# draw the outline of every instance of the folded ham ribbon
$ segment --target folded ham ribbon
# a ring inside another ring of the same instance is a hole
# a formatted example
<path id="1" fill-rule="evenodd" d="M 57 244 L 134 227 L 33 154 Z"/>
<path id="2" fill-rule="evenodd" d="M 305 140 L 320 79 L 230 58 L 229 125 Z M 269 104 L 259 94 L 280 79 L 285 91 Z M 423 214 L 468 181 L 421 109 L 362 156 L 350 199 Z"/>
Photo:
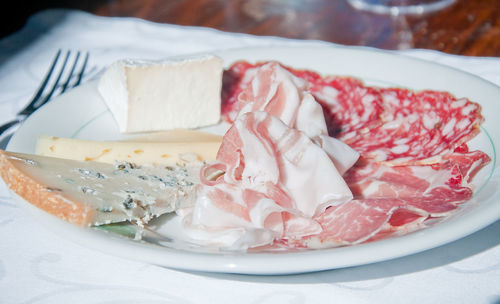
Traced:
<path id="1" fill-rule="evenodd" d="M 270 62 L 257 69 L 250 84 L 238 97 L 242 106 L 233 125 L 225 135 L 215 162 L 204 167 L 201 173 L 202 185 L 199 190 L 197 202 L 191 211 L 184 217 L 184 223 L 190 237 L 204 243 L 235 250 L 241 250 L 271 244 L 277 239 L 294 239 L 321 233 L 322 227 L 313 218 L 324 212 L 327 207 L 340 205 L 351 200 L 354 196 L 341 176 L 358 160 L 359 154 L 344 143 L 328 135 L 322 108 L 308 91 L 307 83 L 274 62 Z"/>

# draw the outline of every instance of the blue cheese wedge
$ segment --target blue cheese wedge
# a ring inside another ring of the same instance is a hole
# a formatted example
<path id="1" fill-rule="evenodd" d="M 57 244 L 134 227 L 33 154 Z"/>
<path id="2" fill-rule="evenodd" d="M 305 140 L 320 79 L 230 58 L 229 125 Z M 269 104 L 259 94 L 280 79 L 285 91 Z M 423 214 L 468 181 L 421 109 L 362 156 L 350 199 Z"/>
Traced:
<path id="1" fill-rule="evenodd" d="M 211 55 L 186 57 L 158 61 L 130 60 L 121 60 L 112 64 L 101 77 L 98 84 L 98 91 L 114 116 L 121 132 L 145 132 L 167 130 L 179 128 L 196 128 L 216 124 L 220 119 L 221 97 L 223 62 L 221 58 Z"/>
<path id="2" fill-rule="evenodd" d="M 86 162 L 27 154 L 9 152 L 0 150 L 0 175 L 8 187 L 18 195 L 34 205 L 71 223 L 82 226 L 94 226 L 125 221 L 135 222 L 143 224 L 160 215 L 190 206 L 195 202 L 196 188 L 199 183 L 200 162 L 181 166 L 153 167 L 138 167 L 128 162 L 119 162 L 112 164 L 93 162 Z"/>

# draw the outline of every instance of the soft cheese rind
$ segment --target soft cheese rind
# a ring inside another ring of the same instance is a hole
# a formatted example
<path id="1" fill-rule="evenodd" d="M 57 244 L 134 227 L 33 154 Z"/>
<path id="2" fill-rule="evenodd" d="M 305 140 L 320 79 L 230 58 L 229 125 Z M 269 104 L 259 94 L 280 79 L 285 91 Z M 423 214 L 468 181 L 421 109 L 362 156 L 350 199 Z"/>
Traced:
<path id="1" fill-rule="evenodd" d="M 180 128 L 195 128 L 219 123 L 220 118 L 221 90 L 222 84 L 223 60 L 210 54 L 205 56 L 185 57 L 161 61 L 127 60 L 118 61 L 111 65 L 101 77 L 98 86 L 98 90 L 114 116 L 119 126 L 121 132 L 141 132 L 165 130 Z"/>
<path id="2" fill-rule="evenodd" d="M 76 225 L 83 226 L 99 225 L 129 220 L 134 221 L 146 222 L 150 219 L 165 213 L 191 205 L 196 195 L 196 186 L 199 182 L 200 163 L 180 167 L 156 168 L 150 167 L 136 168 L 128 163 L 119 163 L 115 165 L 95 162 L 84 162 L 27 154 L 8 152 L 0 150 L 0 175 L 10 189 L 24 199 L 37 207 Z"/>

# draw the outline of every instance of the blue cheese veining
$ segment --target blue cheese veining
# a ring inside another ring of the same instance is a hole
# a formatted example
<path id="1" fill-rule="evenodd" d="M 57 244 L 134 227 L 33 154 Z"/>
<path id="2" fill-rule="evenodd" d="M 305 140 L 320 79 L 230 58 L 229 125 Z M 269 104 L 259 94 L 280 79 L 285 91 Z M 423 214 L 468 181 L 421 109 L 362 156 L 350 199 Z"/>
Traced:
<path id="1" fill-rule="evenodd" d="M 65 219 L 83 225 L 99 225 L 125 221 L 135 222 L 143 224 L 162 214 L 174 211 L 179 208 L 190 206 L 195 201 L 196 187 L 199 183 L 199 173 L 202 162 L 185 163 L 181 166 L 155 167 L 147 166 L 138 166 L 125 162 L 118 162 L 113 165 L 89 161 L 85 162 L 35 155 L 7 152 L 2 151 L 0 158 L 3 169 L 7 170 L 8 176 L 3 179 L 9 182 L 9 187 L 27 200 L 41 208 Z M 39 189 L 39 193 L 32 192 L 23 193 L 27 187 L 22 185 L 30 185 L 30 189 Z"/>

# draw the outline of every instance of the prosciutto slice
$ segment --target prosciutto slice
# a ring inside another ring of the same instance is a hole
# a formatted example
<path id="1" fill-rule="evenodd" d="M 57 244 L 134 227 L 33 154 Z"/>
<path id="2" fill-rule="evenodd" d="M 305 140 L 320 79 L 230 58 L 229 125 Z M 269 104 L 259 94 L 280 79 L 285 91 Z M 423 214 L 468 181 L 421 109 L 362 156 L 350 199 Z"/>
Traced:
<path id="1" fill-rule="evenodd" d="M 309 92 L 309 83 L 295 76 L 275 61 L 261 65 L 246 77 L 253 76 L 242 89 L 237 99 L 237 107 L 239 111 L 235 119 L 249 112 L 264 111 L 280 119 L 283 123 L 304 133 L 327 153 L 341 174 L 345 173 L 359 158 L 359 153 L 341 141 L 328 135 L 327 126 L 321 106 Z"/>
<path id="2" fill-rule="evenodd" d="M 261 111 L 247 113 L 239 117 L 224 137 L 216 162 L 205 167 L 202 172 L 202 181 L 205 185 L 200 190 L 189 225 L 218 233 L 224 230 L 234 238 L 226 237 L 228 249 L 246 249 L 246 246 L 260 246 L 272 243 L 274 239 L 299 238 L 320 233 L 322 229 L 319 223 L 312 219 L 325 211 L 328 207 L 342 204 L 352 199 L 351 192 L 328 155 L 300 131 L 289 127 L 273 115 Z M 253 244 L 244 243 L 249 239 L 255 240 Z"/>

